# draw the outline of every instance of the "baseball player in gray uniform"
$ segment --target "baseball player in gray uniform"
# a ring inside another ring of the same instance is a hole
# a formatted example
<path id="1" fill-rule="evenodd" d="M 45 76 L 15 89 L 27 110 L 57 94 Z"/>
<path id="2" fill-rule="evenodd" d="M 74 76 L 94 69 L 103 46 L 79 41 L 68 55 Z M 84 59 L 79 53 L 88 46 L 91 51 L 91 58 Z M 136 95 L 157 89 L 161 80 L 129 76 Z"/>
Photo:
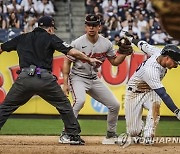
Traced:
<path id="1" fill-rule="evenodd" d="M 150 57 L 141 64 L 136 71 L 132 76 L 128 82 L 125 99 L 125 113 L 127 132 L 130 136 L 134 137 L 138 137 L 143 133 L 143 139 L 145 144 L 149 145 L 153 144 L 153 138 L 155 134 L 155 130 L 160 118 L 159 112 L 161 100 L 162 99 L 166 105 L 177 117 L 180 121 L 180 114 L 179 110 L 171 98 L 167 93 L 165 88 L 161 82 L 167 71 L 167 69 L 177 68 L 178 64 L 180 64 L 180 50 L 177 46 L 173 45 L 166 45 L 161 51 L 161 49 L 151 45 L 146 42 L 137 39 L 133 39 L 133 37 L 127 33 L 125 33 L 130 41 L 136 45 L 140 49 L 145 53 L 150 56 Z M 143 108 L 148 109 L 148 114 L 146 118 L 146 122 L 145 127 L 142 120 L 142 114 Z"/>
<path id="2" fill-rule="evenodd" d="M 67 96 L 69 92 L 69 86 L 70 84 L 70 89 L 72 94 L 74 103 L 73 106 L 73 110 L 76 117 L 77 117 L 79 112 L 82 108 L 85 102 L 86 93 L 95 99 L 103 104 L 109 109 L 107 117 L 107 133 L 106 137 L 101 144 L 114 144 L 117 138 L 116 129 L 120 104 L 119 102 L 110 90 L 98 77 L 97 73 L 99 68 L 101 64 L 99 63 L 92 66 L 87 63 L 74 58 L 67 55 L 67 59 L 65 59 L 63 71 L 64 81 L 64 92 Z M 112 65 L 117 66 L 123 62 L 127 55 L 125 54 L 120 54 L 116 57 L 116 53 L 113 49 L 112 43 L 101 35 L 98 32 L 100 28 L 100 21 L 97 15 L 88 15 L 85 20 L 85 27 L 86 33 L 75 40 L 71 44 L 74 48 L 78 49 L 87 55 L 87 56 L 96 58 L 101 61 L 104 62 L 107 57 Z M 68 137 L 64 131 L 60 140 L 58 141 L 61 143 L 68 143 L 69 141 Z M 71 63 L 73 63 L 71 70 L 70 69 Z M 68 81 L 70 82 L 68 86 Z"/>

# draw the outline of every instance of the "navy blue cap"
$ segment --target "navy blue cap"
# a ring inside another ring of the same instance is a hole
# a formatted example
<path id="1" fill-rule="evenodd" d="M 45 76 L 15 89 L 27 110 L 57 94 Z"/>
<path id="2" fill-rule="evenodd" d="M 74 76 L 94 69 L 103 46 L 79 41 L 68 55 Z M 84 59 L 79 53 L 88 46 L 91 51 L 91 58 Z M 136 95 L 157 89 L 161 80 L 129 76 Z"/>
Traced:
<path id="1" fill-rule="evenodd" d="M 53 18 L 49 16 L 41 16 L 43 17 L 39 18 L 38 22 L 38 26 L 41 27 L 41 26 L 50 27 L 55 27 L 53 28 L 57 29 L 55 26 L 55 22 Z"/>
<path id="2" fill-rule="evenodd" d="M 100 25 L 100 21 L 99 16 L 92 14 L 90 14 L 86 16 L 85 20 L 85 24 L 91 24 Z"/>

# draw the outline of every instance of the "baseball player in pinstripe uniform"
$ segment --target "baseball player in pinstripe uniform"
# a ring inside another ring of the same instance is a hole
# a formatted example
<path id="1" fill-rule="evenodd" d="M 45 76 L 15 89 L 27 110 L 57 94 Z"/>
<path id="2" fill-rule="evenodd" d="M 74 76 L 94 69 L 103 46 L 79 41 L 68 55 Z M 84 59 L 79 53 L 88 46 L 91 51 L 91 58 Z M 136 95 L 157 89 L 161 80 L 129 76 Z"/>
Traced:
<path id="1" fill-rule="evenodd" d="M 170 96 L 167 93 L 165 88 L 161 82 L 167 71 L 167 69 L 177 68 L 178 64 L 180 64 L 180 50 L 177 46 L 173 45 L 166 45 L 161 51 L 161 49 L 151 45 L 146 42 L 137 39 L 133 39 L 133 36 L 126 32 L 127 38 L 145 53 L 150 56 L 150 57 L 141 64 L 136 71 L 132 76 L 128 82 L 126 91 L 125 104 L 125 113 L 127 132 L 130 136 L 135 137 L 139 136 L 143 133 L 144 139 L 144 143 L 148 145 L 153 143 L 153 138 L 155 134 L 155 130 L 160 118 L 159 112 L 161 99 L 163 100 L 166 105 L 177 117 L 180 121 L 180 111 L 174 103 Z M 148 114 L 146 118 L 146 122 L 145 127 L 142 120 L 142 112 L 143 108 L 148 109 Z"/>
<path id="2" fill-rule="evenodd" d="M 85 102 L 86 93 L 92 97 L 106 106 L 109 110 L 107 118 L 107 133 L 106 137 L 101 144 L 114 144 L 117 138 L 116 129 L 120 104 L 119 102 L 107 86 L 99 79 L 97 75 L 98 69 L 101 64 L 96 64 L 93 66 L 69 56 L 66 56 L 69 58 L 65 60 L 63 69 L 64 83 L 64 91 L 67 96 L 69 92 L 69 88 L 68 81 L 69 80 L 71 90 L 74 102 L 73 106 L 73 110 L 76 117 L 77 117 L 79 112 L 82 108 Z M 104 62 L 107 57 L 112 65 L 117 66 L 123 62 L 127 55 L 125 54 L 120 54 L 116 57 L 116 53 L 113 49 L 112 43 L 101 35 L 98 32 L 100 28 L 100 21 L 97 15 L 88 15 L 85 20 L 85 25 L 86 33 L 78 38 L 70 44 L 75 48 L 80 50 L 88 56 L 91 57 L 95 57 L 100 61 Z M 68 137 L 64 131 L 62 137 L 59 141 L 61 143 L 68 143 Z M 70 66 L 73 61 L 73 66 L 70 72 Z"/>

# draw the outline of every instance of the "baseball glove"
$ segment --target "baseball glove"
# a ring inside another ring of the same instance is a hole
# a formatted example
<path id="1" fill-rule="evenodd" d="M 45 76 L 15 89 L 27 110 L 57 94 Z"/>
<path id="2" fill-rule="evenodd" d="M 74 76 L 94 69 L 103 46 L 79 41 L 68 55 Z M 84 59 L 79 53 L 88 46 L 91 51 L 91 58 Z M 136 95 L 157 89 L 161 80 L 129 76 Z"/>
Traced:
<path id="1" fill-rule="evenodd" d="M 122 37 L 119 41 L 117 45 L 119 46 L 119 48 L 117 52 L 121 54 L 130 55 L 133 53 L 133 49 L 131 45 L 131 42 L 127 39 L 129 38 Z"/>

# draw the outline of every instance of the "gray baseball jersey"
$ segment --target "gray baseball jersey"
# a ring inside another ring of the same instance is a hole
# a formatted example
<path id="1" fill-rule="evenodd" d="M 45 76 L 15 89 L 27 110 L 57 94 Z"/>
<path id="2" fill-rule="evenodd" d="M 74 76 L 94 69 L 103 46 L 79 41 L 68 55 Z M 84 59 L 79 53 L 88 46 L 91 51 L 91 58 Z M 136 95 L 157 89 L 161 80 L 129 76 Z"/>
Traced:
<path id="1" fill-rule="evenodd" d="M 78 38 L 70 44 L 73 46 L 73 47 L 81 51 L 87 55 L 87 56 L 95 58 L 103 62 L 104 62 L 107 57 L 115 57 L 116 55 L 115 51 L 113 49 L 112 43 L 107 39 L 100 35 L 96 43 L 94 44 L 92 44 L 87 38 L 85 33 L 84 35 Z M 73 57 L 67 56 L 68 58 L 74 62 L 73 65 L 71 73 L 76 74 L 77 74 L 82 77 L 91 78 L 97 76 L 97 68 L 101 67 L 100 66 L 100 65 L 93 66 L 87 63 L 80 60 L 74 59 Z"/>
<path id="2" fill-rule="evenodd" d="M 138 44 L 138 48 L 139 48 L 144 52 L 150 56 L 150 58 L 149 58 L 140 65 L 136 71 L 132 76 L 128 82 L 127 89 L 126 88 L 125 107 L 125 113 L 127 128 L 127 132 L 131 134 L 132 136 L 136 136 L 137 135 L 144 129 L 144 136 L 146 137 L 150 137 L 154 135 L 156 126 L 158 124 L 159 120 L 159 116 L 154 119 L 153 118 L 153 107 L 154 103 L 160 104 L 161 100 L 159 96 L 157 95 L 153 89 L 157 89 L 163 87 L 161 81 L 165 75 L 167 71 L 167 69 L 162 67 L 156 60 L 158 56 L 160 56 L 161 49 L 151 45 L 144 41 L 139 41 Z M 149 109 L 148 113 L 145 128 L 142 119 L 142 112 L 143 108 Z"/>
<path id="3" fill-rule="evenodd" d="M 97 76 L 97 69 L 101 66 L 99 65 L 93 66 L 87 63 L 80 60 L 75 59 L 72 57 L 68 56 L 69 59 L 73 61 L 73 65 L 70 73 L 69 80 L 70 85 L 74 103 L 73 106 L 73 110 L 76 117 L 77 117 L 79 112 L 85 103 L 86 93 L 88 94 L 95 99 L 106 106 L 109 110 L 107 118 L 108 124 L 108 131 L 112 132 L 116 132 L 116 127 L 117 123 L 120 104 L 111 91 Z M 104 62 L 107 57 L 116 57 L 116 54 L 112 47 L 112 43 L 107 39 L 100 35 L 99 36 L 97 41 L 94 45 L 88 40 L 86 34 L 82 36 L 73 41 L 71 45 L 75 48 L 81 51 L 90 57 L 93 57 L 100 60 L 100 61 Z"/>

